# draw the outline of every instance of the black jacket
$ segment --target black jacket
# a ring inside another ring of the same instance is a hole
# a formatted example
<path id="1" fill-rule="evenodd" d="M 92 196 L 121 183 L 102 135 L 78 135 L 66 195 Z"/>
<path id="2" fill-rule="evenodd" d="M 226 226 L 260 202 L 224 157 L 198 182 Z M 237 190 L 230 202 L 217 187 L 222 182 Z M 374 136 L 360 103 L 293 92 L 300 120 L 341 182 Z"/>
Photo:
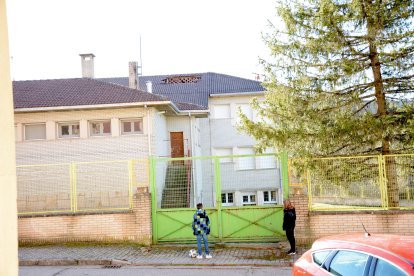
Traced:
<path id="1" fill-rule="evenodd" d="M 283 230 L 291 230 L 295 228 L 296 214 L 294 207 L 293 209 L 284 209 L 284 214 L 283 223 L 283 227 L 282 225 Z"/>

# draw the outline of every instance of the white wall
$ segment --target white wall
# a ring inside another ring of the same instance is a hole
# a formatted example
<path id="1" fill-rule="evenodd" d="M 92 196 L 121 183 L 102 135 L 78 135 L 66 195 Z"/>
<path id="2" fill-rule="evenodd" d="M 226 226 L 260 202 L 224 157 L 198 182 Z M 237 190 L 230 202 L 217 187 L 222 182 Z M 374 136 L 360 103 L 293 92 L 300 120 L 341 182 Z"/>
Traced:
<path id="1" fill-rule="evenodd" d="M 87 161 L 136 159 L 147 158 L 149 154 L 149 149 L 148 145 L 149 141 L 148 133 L 149 129 L 147 118 L 147 112 L 142 108 L 125 108 L 123 109 L 99 110 L 69 111 L 53 112 L 21 113 L 15 114 L 15 121 L 17 132 L 16 153 L 17 165 L 38 164 Z M 47 131 L 47 139 L 43 140 L 29 141 L 23 141 L 24 124 L 28 123 L 46 123 Z M 119 120 L 127 118 L 143 118 L 143 134 L 120 135 L 120 127 Z M 91 120 L 111 120 L 111 129 L 112 135 L 99 137 L 93 136 L 89 136 L 88 123 Z M 80 137 L 74 138 L 59 138 L 57 126 L 58 122 L 74 122 L 80 121 Z M 155 137 L 156 133 L 151 133 L 151 137 Z"/>

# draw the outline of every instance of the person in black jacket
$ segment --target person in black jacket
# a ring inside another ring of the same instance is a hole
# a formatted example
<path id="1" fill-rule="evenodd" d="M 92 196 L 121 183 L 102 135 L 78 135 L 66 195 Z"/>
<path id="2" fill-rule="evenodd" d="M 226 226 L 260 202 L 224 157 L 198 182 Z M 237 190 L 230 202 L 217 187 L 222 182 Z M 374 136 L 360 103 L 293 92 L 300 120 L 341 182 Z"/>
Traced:
<path id="1" fill-rule="evenodd" d="M 296 214 L 294 205 L 288 200 L 284 200 L 284 211 L 283 224 L 282 229 L 286 232 L 286 236 L 290 244 L 290 249 L 287 253 L 288 255 L 292 255 L 296 254 L 296 250 L 294 232 L 296 218 Z"/>

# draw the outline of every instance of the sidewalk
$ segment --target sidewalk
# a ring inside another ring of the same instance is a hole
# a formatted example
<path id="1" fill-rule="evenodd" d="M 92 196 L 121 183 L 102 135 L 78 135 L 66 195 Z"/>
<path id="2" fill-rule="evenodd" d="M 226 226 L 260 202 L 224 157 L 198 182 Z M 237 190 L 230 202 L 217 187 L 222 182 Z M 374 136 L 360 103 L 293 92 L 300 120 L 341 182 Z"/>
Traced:
<path id="1" fill-rule="evenodd" d="M 286 243 L 282 242 L 278 243 L 254 244 L 239 244 L 211 245 L 210 249 L 213 259 L 204 259 L 189 258 L 188 251 L 196 248 L 196 246 L 186 245 L 159 245 L 148 247 L 142 247 L 130 245 L 76 246 L 55 246 L 19 247 L 19 265 L 24 266 L 43 265 L 48 266 L 61 265 L 59 266 L 76 265 L 101 265 L 112 266 L 135 265 L 155 266 L 166 265 L 206 265 L 229 266 L 234 265 L 241 266 L 245 265 L 252 266 L 291 266 L 306 249 L 298 248 L 298 254 L 291 256 L 286 255 Z"/>

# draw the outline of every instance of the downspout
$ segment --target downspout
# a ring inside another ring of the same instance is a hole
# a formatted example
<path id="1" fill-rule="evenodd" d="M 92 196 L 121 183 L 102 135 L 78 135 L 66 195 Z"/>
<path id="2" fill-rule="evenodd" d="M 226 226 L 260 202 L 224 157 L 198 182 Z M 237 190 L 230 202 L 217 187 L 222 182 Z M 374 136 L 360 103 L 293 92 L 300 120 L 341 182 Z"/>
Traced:
<path id="1" fill-rule="evenodd" d="M 150 124 L 151 120 L 150 119 L 150 111 L 147 106 L 148 105 L 144 105 L 145 110 L 146 108 L 147 114 L 147 130 L 148 146 L 148 156 L 152 156 L 152 152 L 151 139 L 151 132 L 152 128 Z"/>
<path id="2" fill-rule="evenodd" d="M 191 181 L 196 184 L 196 182 L 194 179 L 195 175 L 194 168 L 195 167 L 194 164 L 193 159 L 189 159 L 188 162 L 189 162 L 190 170 L 190 177 L 188 178 L 187 195 L 188 195 L 187 202 L 188 207 L 190 207 L 190 199 Z M 191 112 L 188 113 L 189 118 L 190 134 L 190 146 L 191 156 L 194 156 L 194 152 L 193 133 L 193 127 L 191 115 Z M 196 194 L 196 187 L 194 184 L 193 195 L 194 200 L 195 202 Z M 197 203 L 194 203 L 194 207 L 195 205 Z"/>

